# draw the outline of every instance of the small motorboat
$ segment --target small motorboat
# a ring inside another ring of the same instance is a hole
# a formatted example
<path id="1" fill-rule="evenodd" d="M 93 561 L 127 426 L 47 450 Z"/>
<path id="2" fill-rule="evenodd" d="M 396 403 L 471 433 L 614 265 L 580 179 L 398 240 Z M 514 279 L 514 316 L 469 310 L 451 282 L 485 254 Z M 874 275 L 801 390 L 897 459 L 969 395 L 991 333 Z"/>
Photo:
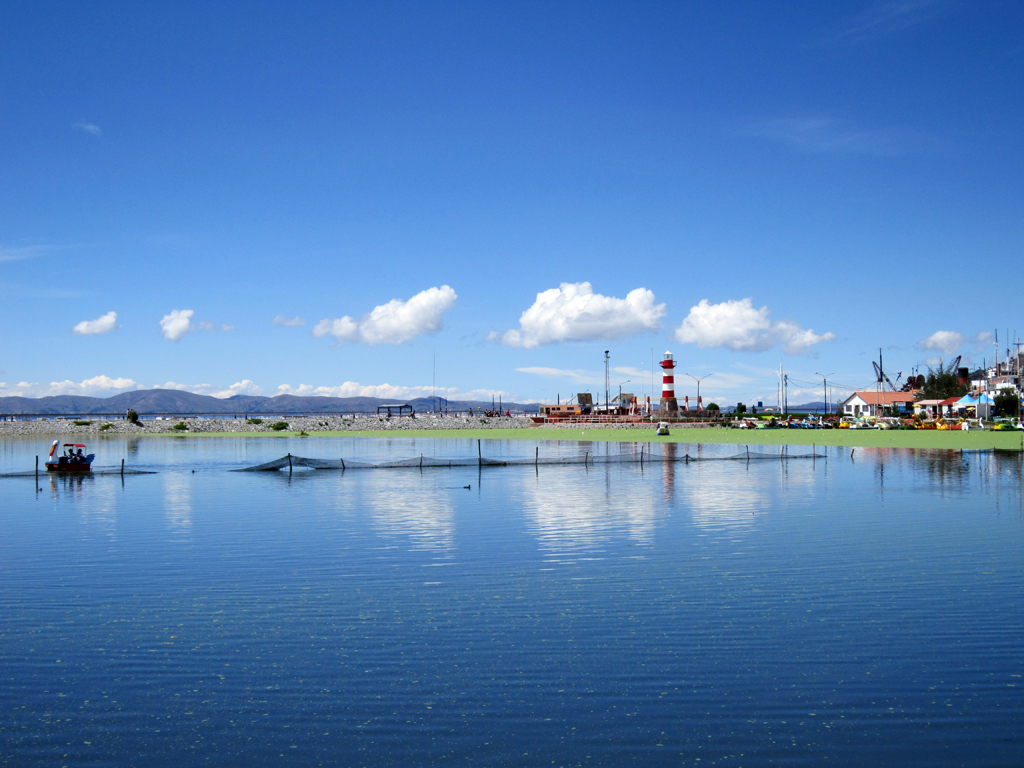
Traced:
<path id="1" fill-rule="evenodd" d="M 91 464 L 95 457 L 94 454 L 85 454 L 86 444 L 65 443 L 63 447 L 63 454 L 54 457 L 60 442 L 55 440 L 51 447 L 45 467 L 48 472 L 71 473 L 86 473 L 91 471 Z"/>

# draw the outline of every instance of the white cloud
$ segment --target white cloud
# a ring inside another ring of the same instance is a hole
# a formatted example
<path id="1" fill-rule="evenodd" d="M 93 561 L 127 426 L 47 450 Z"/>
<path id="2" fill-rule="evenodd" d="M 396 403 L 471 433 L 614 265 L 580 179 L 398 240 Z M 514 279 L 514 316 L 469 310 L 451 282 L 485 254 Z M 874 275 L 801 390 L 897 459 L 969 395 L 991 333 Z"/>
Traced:
<path id="1" fill-rule="evenodd" d="M 443 313 L 451 309 L 457 298 L 455 291 L 447 285 L 426 289 L 406 301 L 394 299 L 386 304 L 379 305 L 358 321 L 348 316 L 332 320 L 328 319 L 321 320 L 312 331 L 313 337 L 334 336 L 339 343 L 361 341 L 368 344 L 401 344 L 422 335 L 436 332 L 441 329 L 443 322 Z"/>
<path id="2" fill-rule="evenodd" d="M 341 318 L 333 320 L 326 319 L 322 320 L 313 328 L 312 335 L 318 338 L 327 335 L 333 335 L 340 343 L 345 341 L 354 342 L 358 341 L 358 332 L 359 330 L 357 322 L 347 315 Z"/>
<path id="3" fill-rule="evenodd" d="M 603 387 L 604 381 L 603 374 L 597 372 L 580 369 L 573 370 L 548 367 L 524 367 L 515 369 L 516 371 L 544 377 L 564 380 L 576 384 L 583 384 Z"/>
<path id="4" fill-rule="evenodd" d="M 21 382 L 16 385 L 8 385 L 0 381 L 0 396 L 41 397 L 63 395 L 75 395 L 96 396 L 103 393 L 140 389 L 140 384 L 129 378 L 112 378 L 104 375 L 100 375 L 80 382 L 75 382 L 68 380 L 46 384 Z"/>
<path id="5" fill-rule="evenodd" d="M 160 321 L 161 331 L 164 337 L 173 341 L 178 341 L 187 333 L 198 330 L 209 331 L 221 330 L 227 332 L 235 330 L 234 326 L 223 324 L 218 324 L 211 321 L 201 321 L 193 324 L 194 310 L 179 310 L 175 309 L 169 314 L 164 316 Z"/>
<path id="6" fill-rule="evenodd" d="M 106 314 L 94 320 L 81 321 L 73 327 L 73 333 L 77 335 L 95 335 L 104 334 L 117 329 L 117 315 L 115 311 L 111 311 Z"/>
<path id="7" fill-rule="evenodd" d="M 928 351 L 940 351 L 946 354 L 951 355 L 955 353 L 966 339 L 962 334 L 952 331 L 937 331 L 927 338 L 920 341 L 918 345 L 921 350 Z"/>
<path id="8" fill-rule="evenodd" d="M 814 345 L 824 341 L 832 341 L 836 336 L 832 333 L 817 334 L 789 320 L 771 322 L 769 308 L 754 309 L 751 298 L 739 300 L 729 300 L 712 305 L 705 298 L 692 308 L 674 335 L 682 343 L 694 343 L 703 348 L 724 347 L 734 351 L 759 352 L 779 345 L 787 354 L 796 355 L 805 353 Z"/>
<path id="9" fill-rule="evenodd" d="M 263 389 L 250 380 L 246 379 L 226 387 L 204 384 L 193 385 L 181 384 L 171 381 L 157 385 L 153 388 L 183 391 L 220 398 L 226 398 L 241 394 L 248 395 L 259 395 L 263 394 Z"/>
<path id="10" fill-rule="evenodd" d="M 652 291 L 642 288 L 631 290 L 624 299 L 595 294 L 589 282 L 563 283 L 559 287 L 538 293 L 534 304 L 521 314 L 520 328 L 507 331 L 502 337 L 502 343 L 508 346 L 530 348 L 553 343 L 600 339 L 616 339 L 658 329 L 665 312 L 665 304 L 655 304 L 655 297 Z M 492 340 L 497 336 L 493 333 L 487 337 Z"/>
<path id="11" fill-rule="evenodd" d="M 170 314 L 163 316 L 160 322 L 161 330 L 164 337 L 170 340 L 175 341 L 179 340 L 184 334 L 196 328 L 196 326 L 191 323 L 191 319 L 194 314 L 194 310 L 180 310 L 174 309 Z"/>
<path id="12" fill-rule="evenodd" d="M 97 137 L 102 135 L 102 129 L 98 126 L 92 123 L 87 122 L 81 119 L 80 121 L 76 122 L 73 127 L 77 129 Z"/>
<path id="13" fill-rule="evenodd" d="M 337 386 L 316 386 L 303 384 L 295 388 L 285 383 L 278 387 L 276 394 L 286 394 L 298 396 L 357 397 L 374 397 L 388 399 L 410 399 L 424 397 L 429 397 L 433 394 L 452 400 L 488 400 L 500 397 L 506 402 L 535 402 L 531 400 L 516 399 L 514 395 L 502 390 L 480 389 L 466 391 L 452 387 L 433 387 L 429 385 L 405 386 L 387 384 L 369 385 L 349 381 Z"/>
<path id="14" fill-rule="evenodd" d="M 49 250 L 49 246 L 40 245 L 13 248 L 4 246 L 0 246 L 0 262 L 6 262 L 34 258 L 42 255 Z"/>
<path id="15" fill-rule="evenodd" d="M 288 327 L 297 327 L 306 325 L 306 321 L 302 318 L 297 316 L 292 318 L 288 318 L 282 315 L 278 315 L 273 318 L 272 323 Z"/>
<path id="16" fill-rule="evenodd" d="M 747 135 L 781 141 L 796 150 L 809 153 L 839 153 L 890 156 L 898 155 L 908 149 L 930 143 L 928 138 L 908 131 L 893 128 L 883 129 L 861 129 L 840 120 L 820 117 L 802 118 L 778 118 L 767 120 L 748 126 L 744 131 Z"/>

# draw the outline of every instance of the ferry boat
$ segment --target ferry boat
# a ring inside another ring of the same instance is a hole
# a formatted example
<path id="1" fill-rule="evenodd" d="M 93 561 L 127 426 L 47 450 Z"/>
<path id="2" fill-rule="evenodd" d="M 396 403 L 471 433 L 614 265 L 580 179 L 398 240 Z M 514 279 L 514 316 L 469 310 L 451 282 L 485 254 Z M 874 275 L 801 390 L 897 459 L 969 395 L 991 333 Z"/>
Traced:
<path id="1" fill-rule="evenodd" d="M 63 454 L 54 457 L 60 442 L 55 440 L 52 445 L 48 456 L 50 460 L 45 463 L 47 472 L 70 473 L 87 473 L 91 471 L 91 464 L 95 457 L 94 453 L 85 454 L 86 445 L 77 443 L 65 443 L 63 447 Z"/>

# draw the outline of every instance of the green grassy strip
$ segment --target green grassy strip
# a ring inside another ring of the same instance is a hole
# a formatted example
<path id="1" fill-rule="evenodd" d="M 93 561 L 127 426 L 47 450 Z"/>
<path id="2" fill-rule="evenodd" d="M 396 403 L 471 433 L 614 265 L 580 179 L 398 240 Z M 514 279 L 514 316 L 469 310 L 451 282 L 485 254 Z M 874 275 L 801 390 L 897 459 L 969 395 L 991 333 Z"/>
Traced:
<path id="1" fill-rule="evenodd" d="M 1019 449 L 1024 447 L 1024 432 L 909 430 L 781 430 L 696 429 L 674 428 L 669 436 L 655 436 L 653 427 L 649 429 L 592 429 L 544 428 L 504 429 L 335 431 L 310 432 L 311 437 L 379 438 L 383 437 L 472 439 L 493 440 L 635 442 L 659 443 L 663 442 L 748 445 L 776 445 L 909 448 L 916 449 L 977 449 L 992 448 Z M 189 439 L 198 437 L 271 438 L 298 437 L 298 431 L 276 432 L 217 432 L 164 435 L 158 434 L 137 435 L 137 437 L 160 437 L 171 436 Z"/>

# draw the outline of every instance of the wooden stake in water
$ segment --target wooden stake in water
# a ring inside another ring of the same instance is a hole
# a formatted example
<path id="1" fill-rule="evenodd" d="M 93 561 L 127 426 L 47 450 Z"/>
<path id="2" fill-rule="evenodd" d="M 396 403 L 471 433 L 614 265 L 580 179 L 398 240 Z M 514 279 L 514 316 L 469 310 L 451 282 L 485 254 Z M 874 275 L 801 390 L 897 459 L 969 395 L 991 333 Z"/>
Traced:
<path id="1" fill-rule="evenodd" d="M 287 458 L 288 458 L 289 472 L 291 475 L 293 469 L 292 464 L 292 458 L 290 453 L 288 453 Z"/>
<path id="2" fill-rule="evenodd" d="M 124 471 L 124 466 L 125 462 L 124 458 L 122 458 L 121 463 L 121 469 L 120 474 L 123 479 Z"/>
<path id="3" fill-rule="evenodd" d="M 39 457 L 36 454 L 35 461 L 35 479 L 36 489 L 38 490 L 39 485 L 38 474 Z"/>
<path id="4" fill-rule="evenodd" d="M 482 462 L 481 443 L 480 439 L 478 439 L 478 467 L 482 467 Z"/>
<path id="5" fill-rule="evenodd" d="M 539 463 L 539 446 L 535 447 L 535 469 Z"/>

